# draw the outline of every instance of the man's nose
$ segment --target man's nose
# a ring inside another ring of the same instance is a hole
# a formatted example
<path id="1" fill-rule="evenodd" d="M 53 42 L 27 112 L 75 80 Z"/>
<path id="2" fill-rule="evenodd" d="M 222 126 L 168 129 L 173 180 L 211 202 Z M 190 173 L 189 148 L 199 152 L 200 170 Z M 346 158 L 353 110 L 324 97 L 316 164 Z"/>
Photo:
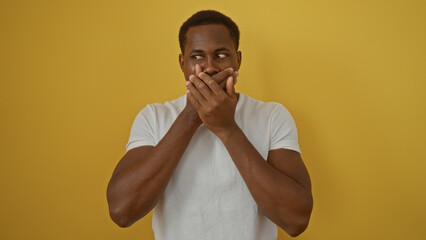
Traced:
<path id="1" fill-rule="evenodd" d="M 221 71 L 220 70 L 217 66 L 215 62 L 215 61 L 210 58 L 209 58 L 204 62 L 203 71 L 204 72 L 208 74 L 208 75 L 212 76 L 217 73 Z"/>

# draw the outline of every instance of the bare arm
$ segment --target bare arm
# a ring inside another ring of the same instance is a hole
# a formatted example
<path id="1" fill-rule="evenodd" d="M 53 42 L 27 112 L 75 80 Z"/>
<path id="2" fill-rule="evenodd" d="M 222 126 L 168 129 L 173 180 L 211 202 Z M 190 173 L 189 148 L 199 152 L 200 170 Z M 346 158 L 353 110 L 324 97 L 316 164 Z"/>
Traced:
<path id="1" fill-rule="evenodd" d="M 308 224 L 313 205 L 309 175 L 299 154 L 291 150 L 279 149 L 270 151 L 267 162 L 250 142 L 236 123 L 234 117 L 237 100 L 237 95 L 232 85 L 232 78 L 228 78 L 226 92 L 221 89 L 208 75 L 201 73 L 197 76 L 190 76 L 190 80 L 188 98 L 199 114 L 200 118 L 206 126 L 221 139 L 245 182 L 250 192 L 262 213 L 292 236 L 297 236 L 305 230 Z"/>
<path id="2" fill-rule="evenodd" d="M 312 199 L 310 179 L 299 153 L 285 149 L 270 150 L 267 162 L 249 141 L 241 130 L 237 126 L 234 130 L 222 135 L 220 137 L 246 184 L 251 194 L 255 200 L 261 212 L 289 234 L 294 237 L 303 232 L 307 227 L 312 209 Z"/>
<path id="3" fill-rule="evenodd" d="M 193 135 L 201 124 L 201 121 L 197 113 L 191 104 L 187 104 L 185 108 L 179 115 L 166 134 L 156 146 L 142 146 L 129 150 L 120 161 L 114 171 L 107 188 L 107 197 L 110 215 L 113 221 L 118 225 L 122 227 L 128 227 L 151 211 L 161 197 L 181 157 L 185 151 Z M 228 68 L 213 76 L 221 87 L 225 87 L 225 83 L 224 79 L 234 73 L 232 68 Z M 201 71 L 198 67 L 198 72 Z"/>
<path id="4" fill-rule="evenodd" d="M 111 217 L 113 221 L 121 227 L 128 227 L 151 211 L 158 201 L 165 189 L 169 181 L 172 174 L 195 132 L 200 124 L 189 112 L 184 110 L 177 118 L 167 133 L 155 147 L 151 146 L 144 146 L 133 149 L 126 153 L 117 166 L 109 183 L 107 191 L 107 198 Z"/>

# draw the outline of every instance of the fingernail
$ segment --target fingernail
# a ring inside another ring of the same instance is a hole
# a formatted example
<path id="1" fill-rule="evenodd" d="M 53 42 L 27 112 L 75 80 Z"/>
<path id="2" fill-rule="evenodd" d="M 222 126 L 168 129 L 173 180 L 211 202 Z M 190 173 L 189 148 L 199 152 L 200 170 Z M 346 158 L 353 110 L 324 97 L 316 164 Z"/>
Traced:
<path id="1" fill-rule="evenodd" d="M 190 81 L 186 81 L 185 85 L 188 86 L 190 83 Z"/>
<path id="2" fill-rule="evenodd" d="M 239 73 L 238 71 L 235 71 L 235 75 L 236 77 L 240 74 Z"/>
<path id="3" fill-rule="evenodd" d="M 188 90 L 186 90 L 186 93 L 190 93 L 190 91 Z"/>
<path id="4" fill-rule="evenodd" d="M 192 80 L 195 76 L 194 75 L 190 75 L 189 78 L 189 80 Z"/>

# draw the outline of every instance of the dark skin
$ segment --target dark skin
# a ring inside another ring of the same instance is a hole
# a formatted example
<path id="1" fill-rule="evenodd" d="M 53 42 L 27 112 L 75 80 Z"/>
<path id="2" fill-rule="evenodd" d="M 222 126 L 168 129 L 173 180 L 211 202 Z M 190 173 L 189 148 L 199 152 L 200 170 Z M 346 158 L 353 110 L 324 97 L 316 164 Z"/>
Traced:
<path id="1" fill-rule="evenodd" d="M 115 170 L 108 186 L 107 197 L 109 205 L 111 218 L 121 227 L 128 227 L 151 211 L 161 197 L 169 181 L 171 176 L 194 133 L 202 123 L 222 141 L 262 213 L 272 221 L 292 236 L 297 236 L 305 230 L 308 224 L 313 204 L 310 179 L 309 175 L 299 153 L 286 149 L 278 149 L 269 151 L 268 158 L 264 159 L 250 142 L 236 123 L 234 118 L 238 95 L 235 91 L 234 87 L 236 75 L 234 71 L 239 69 L 241 62 L 241 52 L 237 51 L 227 29 L 224 25 L 211 24 L 202 26 L 191 27 L 186 34 L 187 40 L 184 51 L 179 57 L 179 61 L 186 80 L 188 102 L 167 133 L 156 146 L 143 146 L 129 150 L 120 161 Z"/>

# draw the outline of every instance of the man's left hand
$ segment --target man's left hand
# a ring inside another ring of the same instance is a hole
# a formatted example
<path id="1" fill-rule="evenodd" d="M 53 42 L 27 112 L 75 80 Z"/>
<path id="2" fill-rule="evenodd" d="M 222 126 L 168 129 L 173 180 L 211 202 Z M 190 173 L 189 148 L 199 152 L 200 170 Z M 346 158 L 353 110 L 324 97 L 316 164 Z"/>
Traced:
<path id="1" fill-rule="evenodd" d="M 220 87 L 214 79 L 204 72 L 202 72 L 197 75 L 191 75 L 186 83 L 188 89 L 187 96 L 191 104 L 197 111 L 204 125 L 220 138 L 225 134 L 228 133 L 238 127 L 234 118 L 236 106 L 238 100 L 237 95 L 235 92 L 233 76 L 231 76 L 226 79 L 226 89 L 224 90 Z"/>

